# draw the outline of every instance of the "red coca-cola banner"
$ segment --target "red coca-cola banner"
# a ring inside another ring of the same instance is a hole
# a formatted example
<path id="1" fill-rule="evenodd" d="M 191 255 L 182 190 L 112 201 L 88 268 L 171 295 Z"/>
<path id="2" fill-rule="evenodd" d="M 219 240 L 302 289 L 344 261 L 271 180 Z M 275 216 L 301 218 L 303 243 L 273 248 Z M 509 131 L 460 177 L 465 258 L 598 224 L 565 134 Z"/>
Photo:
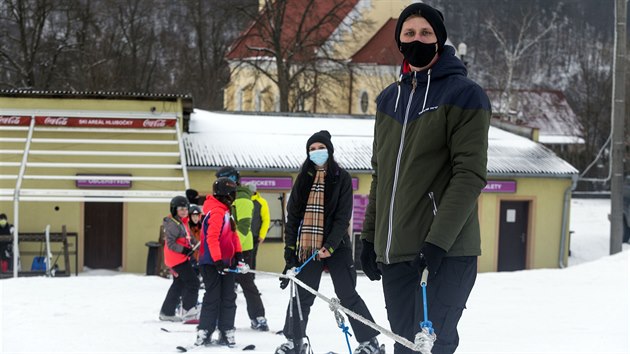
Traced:
<path id="1" fill-rule="evenodd" d="M 18 126 L 29 125 L 31 116 L 10 116 L 0 115 L 0 125 L 14 126 Z"/>
<path id="2" fill-rule="evenodd" d="M 173 127 L 176 123 L 176 119 L 136 119 L 114 118 L 80 117 L 65 117 L 35 116 L 36 125 L 51 126 L 76 127 L 103 127 L 126 128 L 156 128 Z M 29 125 L 30 121 L 30 116 L 4 116 L 0 115 L 0 125 Z"/>

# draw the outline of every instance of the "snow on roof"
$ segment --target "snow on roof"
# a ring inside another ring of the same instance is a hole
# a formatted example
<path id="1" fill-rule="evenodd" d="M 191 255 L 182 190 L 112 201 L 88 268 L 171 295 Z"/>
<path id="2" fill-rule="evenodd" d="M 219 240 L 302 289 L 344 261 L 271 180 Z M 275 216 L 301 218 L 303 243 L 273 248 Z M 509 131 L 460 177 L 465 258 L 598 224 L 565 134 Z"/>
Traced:
<path id="1" fill-rule="evenodd" d="M 266 170 L 297 171 L 306 158 L 306 142 L 313 133 L 322 130 L 328 130 L 331 134 L 335 152 L 335 158 L 341 166 L 351 171 L 371 171 L 371 162 L 374 122 L 373 117 L 342 116 L 268 115 L 241 114 L 224 112 L 211 112 L 196 109 L 191 116 L 189 133 L 183 137 L 187 158 L 187 164 L 192 168 L 204 168 L 215 169 L 228 164 L 243 170 Z M 579 173 L 576 169 L 544 146 L 530 140 L 494 127 L 490 127 L 489 135 L 488 164 L 488 173 L 498 175 L 549 175 L 564 176 Z"/>
<path id="2" fill-rule="evenodd" d="M 517 124 L 521 124 L 530 127 L 539 128 L 540 142 L 550 144 L 585 143 L 581 138 L 583 129 L 576 115 L 568 103 L 563 93 L 556 90 L 514 90 L 512 94 L 516 104 L 515 108 Z M 500 90 L 487 89 L 486 91 L 491 101 L 493 112 L 499 113 L 500 101 Z M 557 137 L 565 137 L 563 140 Z"/>

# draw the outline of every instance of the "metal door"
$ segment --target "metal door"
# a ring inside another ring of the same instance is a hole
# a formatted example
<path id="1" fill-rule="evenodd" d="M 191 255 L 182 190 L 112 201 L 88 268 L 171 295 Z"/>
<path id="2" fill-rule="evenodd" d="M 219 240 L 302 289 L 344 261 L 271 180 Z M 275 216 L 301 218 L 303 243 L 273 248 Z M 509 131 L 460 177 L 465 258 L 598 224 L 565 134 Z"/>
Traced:
<path id="1" fill-rule="evenodd" d="M 502 201 L 500 208 L 499 248 L 497 271 L 508 271 L 521 270 L 526 268 L 527 245 L 529 201 Z"/>

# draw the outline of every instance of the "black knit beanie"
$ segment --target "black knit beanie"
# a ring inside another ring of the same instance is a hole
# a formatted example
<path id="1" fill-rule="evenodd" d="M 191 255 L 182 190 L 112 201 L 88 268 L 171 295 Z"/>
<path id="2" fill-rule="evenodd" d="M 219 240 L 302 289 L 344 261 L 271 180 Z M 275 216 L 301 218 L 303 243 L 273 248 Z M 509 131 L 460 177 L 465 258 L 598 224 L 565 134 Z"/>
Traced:
<path id="1" fill-rule="evenodd" d="M 323 143 L 326 147 L 330 155 L 334 154 L 334 149 L 333 145 L 331 141 L 331 134 L 326 130 L 322 130 L 318 132 L 317 132 L 311 136 L 308 140 L 306 144 L 306 149 L 307 155 L 308 157 L 309 149 L 310 145 L 316 142 L 318 142 Z"/>
<path id="2" fill-rule="evenodd" d="M 447 38 L 447 32 L 443 22 L 444 20 L 443 14 L 438 10 L 424 3 L 413 3 L 404 9 L 401 13 L 398 19 L 395 32 L 395 39 L 399 49 L 400 50 L 401 45 L 400 36 L 402 25 L 409 16 L 414 15 L 418 15 L 426 19 L 432 27 L 436 35 L 438 44 L 438 52 L 442 52 L 445 43 Z"/>

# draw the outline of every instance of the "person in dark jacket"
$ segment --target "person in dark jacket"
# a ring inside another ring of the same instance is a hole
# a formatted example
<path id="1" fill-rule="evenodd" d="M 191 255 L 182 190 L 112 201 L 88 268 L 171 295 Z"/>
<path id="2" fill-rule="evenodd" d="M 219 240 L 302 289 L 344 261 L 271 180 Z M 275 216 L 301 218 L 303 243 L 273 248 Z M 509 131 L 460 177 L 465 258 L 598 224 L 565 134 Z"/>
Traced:
<path id="1" fill-rule="evenodd" d="M 164 262 L 170 269 L 173 276 L 173 282 L 168 291 L 158 318 L 163 321 L 171 321 L 175 322 L 196 320 L 199 313 L 197 302 L 199 287 L 199 282 L 190 260 L 196 240 L 191 237 L 185 224 L 187 220 L 189 205 L 187 198 L 183 196 L 175 196 L 170 203 L 170 216 L 164 217 L 163 226 L 165 235 Z M 182 318 L 175 313 L 176 308 L 180 301 L 180 296 L 184 313 Z"/>
<path id="2" fill-rule="evenodd" d="M 423 315 L 419 276 L 426 268 L 429 273 L 427 285 L 428 316 L 437 335 L 432 354 L 453 353 L 459 344 L 457 325 L 476 279 L 477 257 L 481 254 L 477 199 L 486 183 L 488 132 L 491 107 L 487 96 L 479 85 L 468 79 L 466 67 L 454 54 L 454 48 L 445 44 L 447 36 L 441 12 L 424 3 L 413 3 L 403 10 L 397 22 L 395 39 L 404 57 L 399 80 L 382 91 L 378 97 L 372 157 L 373 175 L 362 235 L 363 246 L 361 259 L 364 272 L 372 280 L 383 278 L 383 287 L 389 321 L 393 332 L 413 341 Z M 412 353 L 410 349 L 396 343 L 395 354 Z"/>
<path id="3" fill-rule="evenodd" d="M 317 257 L 307 263 L 296 277 L 313 289 L 318 289 L 324 267 L 328 267 L 336 294 L 343 306 L 371 321 L 372 317 L 365 303 L 356 290 L 356 272 L 353 261 L 351 245 L 348 230 L 352 212 L 352 184 L 350 175 L 336 163 L 333 155 L 334 149 L 329 132 L 324 130 L 311 135 L 306 144 L 307 158 L 303 164 L 291 192 L 287 207 L 287 221 L 285 231 L 285 241 L 284 256 L 286 264 L 284 272 L 303 263 L 317 251 Z M 288 341 L 277 348 L 275 354 L 301 354 L 309 351 L 305 335 L 310 310 L 316 296 L 298 286 L 298 291 L 303 322 L 298 319 L 297 302 L 294 298 L 288 307 L 283 332 Z M 371 354 L 380 352 L 377 338 L 378 332 L 351 317 L 349 320 L 359 345 L 353 353 L 358 354 Z M 289 281 L 282 278 L 280 288 L 285 288 Z M 294 317 L 290 316 L 290 310 L 292 306 Z"/>
<path id="4" fill-rule="evenodd" d="M 254 244 L 252 262 L 250 265 L 251 269 L 256 269 L 256 261 L 258 249 L 265 239 L 270 225 L 270 214 L 268 202 L 257 190 L 256 184 L 249 182 L 248 187 L 252 193 L 251 199 L 254 205 L 252 216 L 251 228 Z"/>

